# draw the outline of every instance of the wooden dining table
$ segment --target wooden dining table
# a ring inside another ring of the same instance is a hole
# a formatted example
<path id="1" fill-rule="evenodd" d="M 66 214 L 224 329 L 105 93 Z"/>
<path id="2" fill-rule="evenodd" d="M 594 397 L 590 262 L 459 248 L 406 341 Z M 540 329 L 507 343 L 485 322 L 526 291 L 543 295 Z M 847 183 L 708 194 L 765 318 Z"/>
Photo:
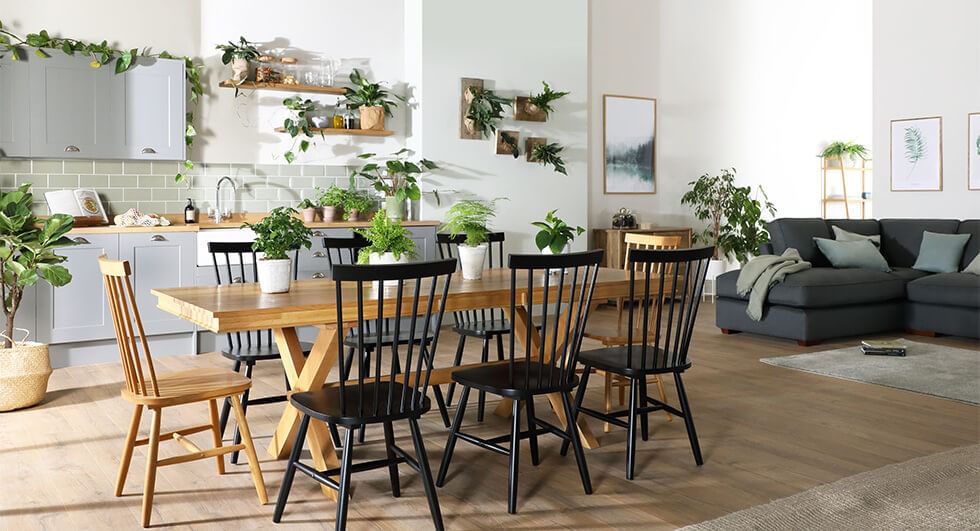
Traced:
<path id="1" fill-rule="evenodd" d="M 337 365 L 338 343 L 356 322 L 337 322 L 337 295 L 335 282 L 325 279 L 294 281 L 288 293 L 263 294 L 256 283 L 157 289 L 152 290 L 159 308 L 215 333 L 226 333 L 249 330 L 272 329 L 291 389 L 295 392 L 318 390 L 325 386 L 328 374 Z M 511 298 L 511 270 L 506 268 L 485 269 L 481 280 L 463 280 L 458 271 L 453 277 L 446 300 L 444 326 L 448 319 L 448 312 L 489 308 L 509 308 Z M 306 441 L 314 463 L 319 470 L 336 469 L 339 465 L 335 447 L 325 423 L 310 423 Z M 287 402 L 268 449 L 270 455 L 278 459 L 288 458 L 300 424 L 300 413 Z M 621 269 L 599 268 L 592 300 L 612 299 L 629 295 L 629 273 Z M 518 339 L 526 345 L 529 341 L 537 350 L 541 340 L 535 327 L 527 327 L 528 309 L 519 305 L 515 312 L 514 329 Z M 451 384 L 453 371 L 482 364 L 465 364 L 457 367 L 441 366 L 438 357 L 430 377 L 430 385 Z M 305 357 L 298 336 L 297 327 L 317 326 L 318 332 L 310 353 Z M 343 286 L 344 315 L 356 315 L 356 288 L 352 282 Z M 579 419 L 578 428 L 585 448 L 598 448 L 598 442 L 584 420 Z M 518 272 L 516 300 L 523 304 L 528 292 L 526 272 Z M 395 288 L 373 286 L 366 282 L 364 297 L 366 306 L 378 298 L 378 288 L 394 293 Z M 560 395 L 548 396 L 555 413 L 563 427 L 567 425 Z M 538 272 L 532 282 L 534 300 L 541 301 L 545 285 L 543 273 Z M 511 412 L 510 400 L 504 398 L 496 410 L 497 415 L 506 416 Z M 325 487 L 323 491 L 329 498 L 336 499 L 336 491 Z M 556 296 L 553 280 L 550 287 L 552 299 Z"/>

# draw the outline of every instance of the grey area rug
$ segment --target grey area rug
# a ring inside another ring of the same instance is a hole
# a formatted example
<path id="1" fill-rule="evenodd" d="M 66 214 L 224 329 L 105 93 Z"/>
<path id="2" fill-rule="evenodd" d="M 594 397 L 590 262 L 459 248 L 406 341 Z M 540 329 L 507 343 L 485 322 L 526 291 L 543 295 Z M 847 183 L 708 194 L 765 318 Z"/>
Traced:
<path id="1" fill-rule="evenodd" d="M 799 494 L 730 514 L 717 519 L 682 528 L 683 531 L 708 531 L 845 530 L 963 530 L 980 528 L 980 445 L 974 445 L 883 467 L 810 489 Z"/>
<path id="2" fill-rule="evenodd" d="M 910 341 L 906 340 L 907 348 L 907 357 L 867 356 L 862 353 L 859 346 L 797 355 L 760 359 L 762 363 L 843 379 L 892 387 L 973 404 L 980 404 L 980 351 L 956 348 Z"/>

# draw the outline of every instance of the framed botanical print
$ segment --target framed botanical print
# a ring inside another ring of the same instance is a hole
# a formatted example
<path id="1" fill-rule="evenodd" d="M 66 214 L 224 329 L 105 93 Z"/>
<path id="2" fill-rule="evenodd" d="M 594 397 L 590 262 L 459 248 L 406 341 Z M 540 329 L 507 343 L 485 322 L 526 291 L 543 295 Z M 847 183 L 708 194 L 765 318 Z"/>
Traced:
<path id="1" fill-rule="evenodd" d="M 891 191 L 942 191 L 942 117 L 927 117 L 920 118 L 892 120 L 890 139 Z"/>
<path id="2" fill-rule="evenodd" d="M 610 95 L 603 95 L 603 173 L 605 194 L 656 194 L 656 98 L 650 98 Z"/>
<path id="3" fill-rule="evenodd" d="M 968 114 L 968 189 L 980 191 L 980 112 Z"/>

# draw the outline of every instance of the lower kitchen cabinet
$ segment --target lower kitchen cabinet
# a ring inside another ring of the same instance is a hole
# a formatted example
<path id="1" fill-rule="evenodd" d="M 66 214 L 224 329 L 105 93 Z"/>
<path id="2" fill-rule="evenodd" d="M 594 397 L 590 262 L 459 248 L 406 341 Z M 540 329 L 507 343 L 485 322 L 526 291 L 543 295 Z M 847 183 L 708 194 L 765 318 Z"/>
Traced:
<path id="1" fill-rule="evenodd" d="M 151 294 L 151 290 L 156 288 L 193 286 L 196 267 L 196 234 L 192 232 L 162 232 L 157 234 L 151 233 L 119 234 L 120 259 L 129 260 L 132 270 L 132 283 L 145 332 L 149 335 L 192 331 L 194 327 L 190 322 L 158 309 L 156 305 L 156 298 Z"/>

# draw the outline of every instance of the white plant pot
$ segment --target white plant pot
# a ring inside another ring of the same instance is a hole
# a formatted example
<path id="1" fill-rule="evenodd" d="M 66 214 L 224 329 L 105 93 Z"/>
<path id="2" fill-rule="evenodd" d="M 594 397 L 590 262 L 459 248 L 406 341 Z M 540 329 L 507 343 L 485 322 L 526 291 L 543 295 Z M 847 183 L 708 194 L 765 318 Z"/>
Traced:
<path id="1" fill-rule="evenodd" d="M 384 265 L 404 263 L 409 263 L 411 260 L 408 254 L 402 254 L 400 258 L 395 258 L 394 254 L 390 252 L 384 253 L 371 253 L 369 256 L 369 264 L 374 265 Z M 398 281 L 385 281 L 384 286 L 397 286 Z M 376 281 L 372 284 L 376 289 L 378 286 L 378 282 Z"/>
<path id="2" fill-rule="evenodd" d="M 488 248 L 488 243 L 482 243 L 476 246 L 462 244 L 458 246 L 459 260 L 463 278 L 465 280 L 481 280 Z"/>
<path id="3" fill-rule="evenodd" d="M 289 291 L 292 274 L 292 268 L 291 259 L 260 259 L 257 264 L 258 279 L 262 293 L 284 293 Z"/>
<path id="4" fill-rule="evenodd" d="M 571 251 L 571 246 L 568 242 L 560 254 L 569 254 Z M 549 246 L 541 250 L 541 254 L 551 255 L 554 254 Z M 550 269 L 546 272 L 551 275 L 558 275 L 561 271 L 561 269 Z"/>
<path id="5" fill-rule="evenodd" d="M 247 79 L 249 71 L 249 63 L 247 59 L 237 57 L 232 59 L 231 65 L 232 69 L 232 76 L 231 80 L 236 84 L 240 84 Z"/>

